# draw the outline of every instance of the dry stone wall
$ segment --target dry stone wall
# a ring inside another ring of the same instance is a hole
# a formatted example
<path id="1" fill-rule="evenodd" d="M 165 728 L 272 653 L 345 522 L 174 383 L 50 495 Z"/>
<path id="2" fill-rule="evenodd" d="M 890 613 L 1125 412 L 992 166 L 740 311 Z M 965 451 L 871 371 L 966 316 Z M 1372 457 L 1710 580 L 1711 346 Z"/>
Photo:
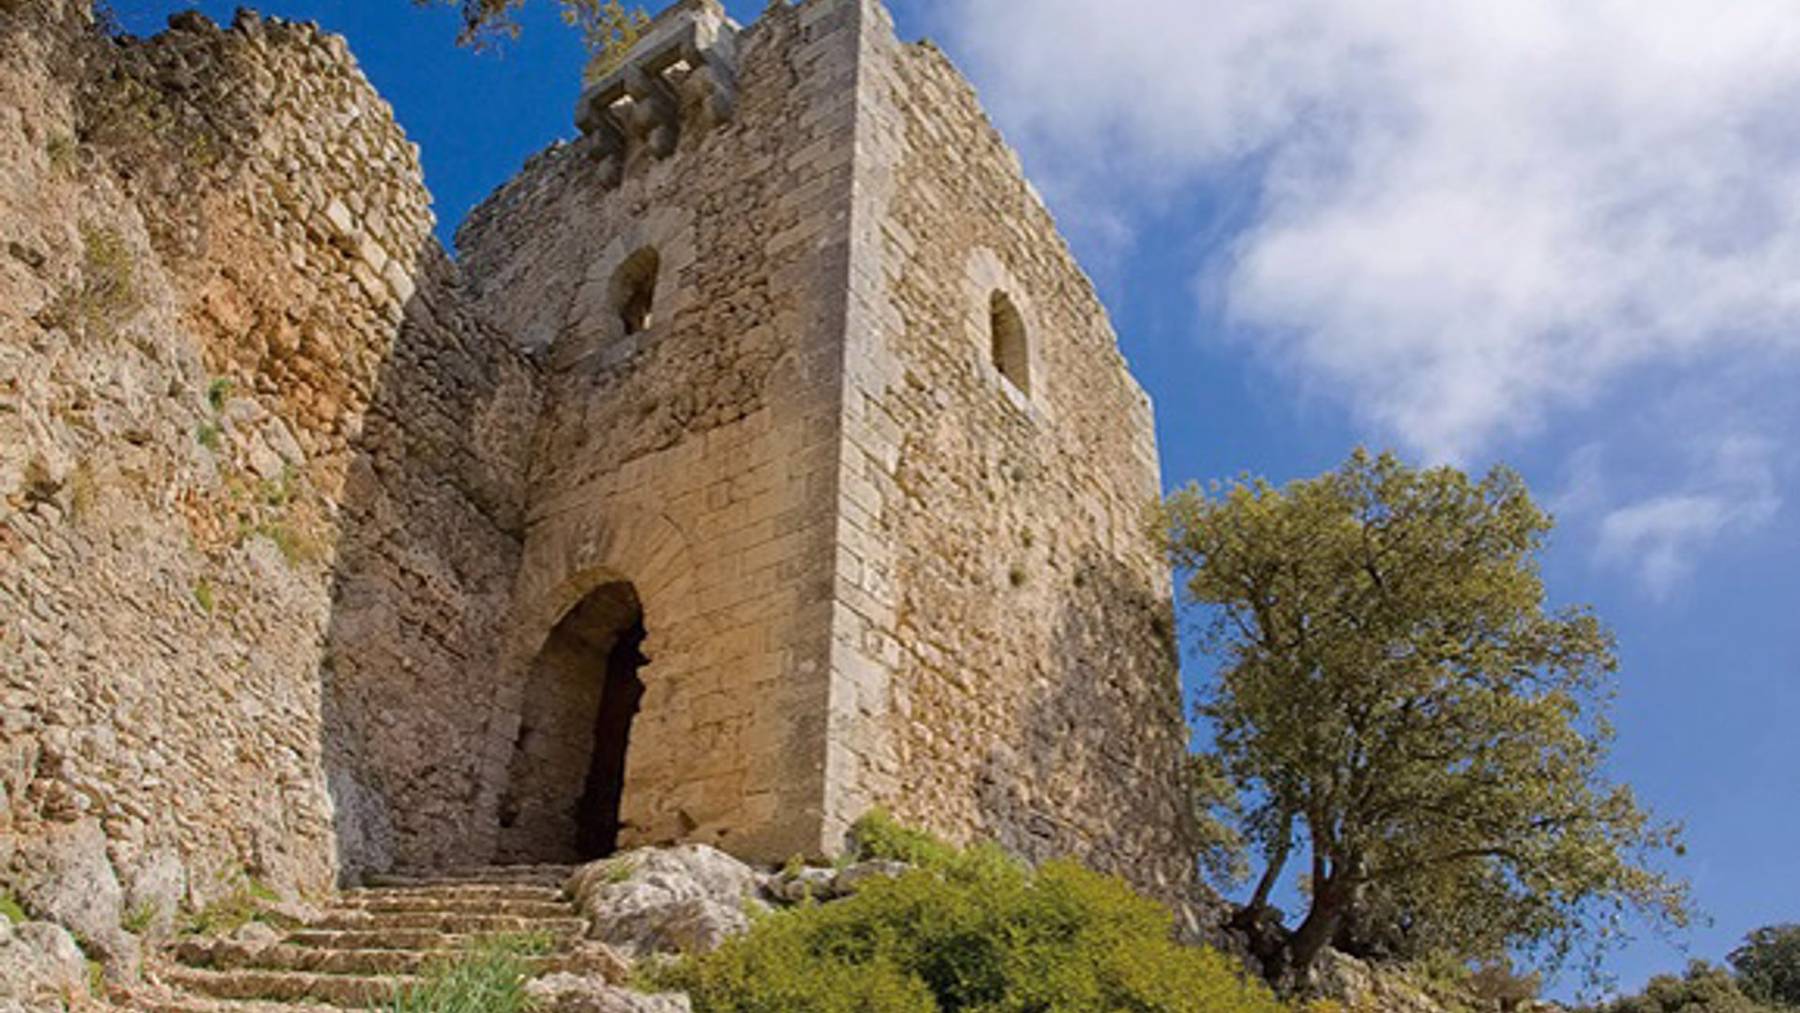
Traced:
<path id="1" fill-rule="evenodd" d="M 475 680 L 513 580 L 520 509 L 518 470 L 533 404 L 532 368 L 461 306 L 456 271 L 436 248 L 416 154 L 338 40 L 301 25 L 243 16 L 228 31 L 186 14 L 154 40 L 110 40 L 94 30 L 84 4 L 25 0 L 0 9 L 0 705 L 0 882 L 46 915 L 66 905 L 58 868 L 97 860 L 119 887 L 99 893 L 115 928 L 124 910 L 151 911 L 165 930 L 178 903 L 198 907 L 255 879 L 292 892 L 325 890 L 346 869 L 447 856 L 464 829 L 494 686 Z"/>

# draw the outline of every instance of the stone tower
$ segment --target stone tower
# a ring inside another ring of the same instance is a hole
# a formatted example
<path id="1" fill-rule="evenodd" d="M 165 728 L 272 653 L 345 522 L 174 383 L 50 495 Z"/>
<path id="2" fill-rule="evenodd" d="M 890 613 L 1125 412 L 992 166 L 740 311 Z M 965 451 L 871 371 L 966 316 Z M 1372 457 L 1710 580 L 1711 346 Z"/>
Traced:
<path id="1" fill-rule="evenodd" d="M 0 5 L 1 108 L 0 211 L 0 887 L 46 910 L 56 883 L 110 879 L 160 911 L 229 894 L 245 877 L 309 893 L 388 867 L 588 858 L 634 844 L 699 841 L 766 862 L 831 851 L 871 806 L 962 840 L 988 836 L 1032 858 L 1069 854 L 1171 896 L 1191 879 L 1168 567 L 1144 523 L 1159 486 L 1150 406 L 1122 360 L 1102 306 L 968 85 L 934 47 L 899 43 L 878 0 L 803 0 L 739 28 L 710 0 L 682 0 L 578 104 L 579 139 L 539 154 L 464 223 L 454 261 L 437 244 L 417 155 L 338 37 L 245 12 L 227 29 L 186 11 L 153 39 L 105 39 L 80 0 Z M 91 939 L 117 932 L 122 907 L 82 928 Z"/>
<path id="2" fill-rule="evenodd" d="M 592 766 L 623 764 L 617 824 L 623 843 L 694 838 L 767 860 L 834 847 L 851 821 L 875 804 L 958 837 L 990 835 L 1033 856 L 1072 852 L 1157 883 L 1181 880 L 1180 709 L 1171 644 L 1168 570 L 1143 525 L 1159 484 L 1150 404 L 1122 361 L 1102 306 L 966 83 L 934 47 L 901 45 L 875 0 L 808 0 L 740 29 L 711 0 L 686 0 L 663 13 L 627 57 L 580 97 L 581 140 L 540 157 L 474 215 L 458 238 L 488 317 L 545 362 L 543 406 L 528 474 L 528 514 L 502 711 L 515 714 L 489 756 L 502 856 L 526 858 L 571 841 L 567 792 Z M 596 659 L 611 652 L 615 669 L 602 694 L 601 741 L 630 726 L 624 756 L 593 759 Z"/>

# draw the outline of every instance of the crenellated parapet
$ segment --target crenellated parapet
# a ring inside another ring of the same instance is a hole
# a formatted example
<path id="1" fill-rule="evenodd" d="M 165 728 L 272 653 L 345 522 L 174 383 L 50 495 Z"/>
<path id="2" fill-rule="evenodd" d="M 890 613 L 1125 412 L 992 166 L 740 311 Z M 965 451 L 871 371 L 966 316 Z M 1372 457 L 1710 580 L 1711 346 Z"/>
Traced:
<path id="1" fill-rule="evenodd" d="M 737 90 L 737 44 L 739 29 L 716 0 L 684 0 L 660 14 L 618 64 L 584 90 L 577 104 L 576 121 L 583 134 L 592 139 L 594 156 L 602 162 L 602 177 L 609 186 L 618 184 L 635 152 L 644 151 L 659 159 L 674 153 L 684 129 L 705 130 L 735 117 Z"/>

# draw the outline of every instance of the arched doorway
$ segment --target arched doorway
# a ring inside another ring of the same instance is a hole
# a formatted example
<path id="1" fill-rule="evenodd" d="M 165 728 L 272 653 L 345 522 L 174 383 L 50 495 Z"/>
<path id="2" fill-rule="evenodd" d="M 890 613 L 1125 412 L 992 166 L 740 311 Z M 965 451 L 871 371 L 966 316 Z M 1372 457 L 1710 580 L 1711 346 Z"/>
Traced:
<path id="1" fill-rule="evenodd" d="M 572 862 L 604 857 L 617 849 L 631 727 L 643 697 L 641 646 L 645 637 L 642 607 L 632 584 L 616 581 L 595 589 L 560 620 L 529 668 L 521 706 L 521 721 L 500 806 L 499 860 L 510 862 Z"/>

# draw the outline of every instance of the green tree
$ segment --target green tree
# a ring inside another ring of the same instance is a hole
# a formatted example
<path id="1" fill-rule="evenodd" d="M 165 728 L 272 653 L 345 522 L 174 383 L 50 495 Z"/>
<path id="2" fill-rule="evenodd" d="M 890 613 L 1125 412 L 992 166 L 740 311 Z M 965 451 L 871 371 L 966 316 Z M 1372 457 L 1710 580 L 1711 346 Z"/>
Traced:
<path id="1" fill-rule="evenodd" d="M 1661 975 L 1652 979 L 1640 994 L 1620 999 L 1601 1007 L 1587 1009 L 1584 1013 L 1772 1013 L 1745 996 L 1731 976 L 1722 969 L 1703 961 L 1691 961 L 1685 976 Z"/>
<path id="2" fill-rule="evenodd" d="M 1584 608 L 1549 612 L 1535 560 L 1551 524 L 1514 472 L 1497 468 L 1477 483 L 1456 468 L 1419 469 L 1359 450 L 1339 470 L 1279 489 L 1260 479 L 1177 493 L 1167 504 L 1175 562 L 1184 571 L 1186 599 L 1206 609 L 1203 646 L 1219 660 L 1218 675 L 1197 709 L 1211 723 L 1218 760 L 1249 802 L 1242 828 L 1266 864 L 1238 924 L 1267 929 L 1256 947 L 1272 980 L 1308 969 L 1319 951 L 1359 917 L 1425 936 L 1465 957 L 1496 956 L 1510 946 L 1557 965 L 1581 947 L 1591 957 L 1617 936 L 1630 909 L 1679 925 L 1689 914 L 1685 888 L 1650 867 L 1659 852 L 1679 848 L 1676 829 L 1652 821 L 1626 787 L 1608 783 L 1601 772 L 1612 732 L 1603 715 L 1616 665 L 1610 633 Z M 1281 926 L 1268 903 L 1292 856 L 1308 854 L 1308 912 L 1293 931 Z"/>
<path id="3" fill-rule="evenodd" d="M 1744 993 L 1760 1002 L 1775 1006 L 1800 1008 L 1800 924 L 1783 924 L 1758 929 L 1747 936 L 1743 945 L 1729 954 L 1727 959 L 1737 974 L 1739 984 Z"/>

